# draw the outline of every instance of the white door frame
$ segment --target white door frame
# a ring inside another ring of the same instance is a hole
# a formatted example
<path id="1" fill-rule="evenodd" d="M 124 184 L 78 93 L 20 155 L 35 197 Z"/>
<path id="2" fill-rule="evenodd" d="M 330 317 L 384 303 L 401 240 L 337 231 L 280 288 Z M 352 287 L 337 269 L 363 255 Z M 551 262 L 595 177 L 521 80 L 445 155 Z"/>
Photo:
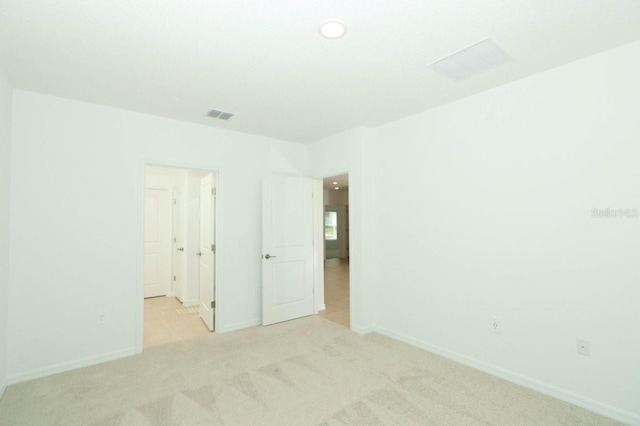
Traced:
<path id="1" fill-rule="evenodd" d="M 172 195 L 172 239 L 171 243 L 173 252 L 172 259 L 172 274 L 174 278 L 171 282 L 171 294 L 184 304 L 184 280 L 187 269 L 187 261 L 185 252 L 186 224 L 187 219 L 185 197 L 186 199 L 186 182 L 173 188 Z M 180 265 L 176 261 L 177 257 L 178 243 L 182 243 L 182 264 Z M 181 242 L 176 241 L 177 229 L 181 228 L 182 240 Z M 176 188 L 181 188 L 181 192 L 178 198 Z M 178 288 L 178 281 L 181 283 Z M 182 212 L 178 213 L 181 208 Z M 182 219 L 178 222 L 178 218 Z M 175 279 L 179 277 L 179 281 Z M 177 270 L 179 266 L 180 271 Z"/>
<path id="2" fill-rule="evenodd" d="M 312 215 L 314 247 L 313 251 L 314 283 L 314 314 L 326 309 L 324 293 L 324 227 L 323 178 L 314 178 L 312 182 L 312 192 L 313 196 Z"/>
<path id="3" fill-rule="evenodd" d="M 200 194 L 199 219 L 200 226 L 199 229 L 198 250 L 199 256 L 198 299 L 198 312 L 200 317 L 210 331 L 215 331 L 215 305 L 216 301 L 215 297 L 216 279 L 215 275 L 216 265 L 216 229 L 217 173 L 209 173 L 200 180 L 198 189 Z"/>
<path id="4" fill-rule="evenodd" d="M 224 184 L 222 167 L 215 164 L 203 163 L 187 163 L 151 160 L 147 160 L 139 162 L 136 170 L 137 178 L 137 239 L 138 243 L 136 261 L 137 267 L 136 280 L 137 284 L 135 292 L 136 319 L 135 340 L 135 353 L 143 352 L 144 337 L 144 219 L 145 166 L 169 167 L 195 170 L 217 174 L 216 224 L 217 228 L 216 241 L 217 247 L 215 277 L 216 282 L 215 291 L 216 308 L 215 313 L 215 322 L 219 330 L 223 325 L 221 313 L 224 309 L 224 302 L 219 296 L 224 293 L 219 289 L 224 285 L 223 279 L 224 239 L 223 208 L 224 204 Z"/>

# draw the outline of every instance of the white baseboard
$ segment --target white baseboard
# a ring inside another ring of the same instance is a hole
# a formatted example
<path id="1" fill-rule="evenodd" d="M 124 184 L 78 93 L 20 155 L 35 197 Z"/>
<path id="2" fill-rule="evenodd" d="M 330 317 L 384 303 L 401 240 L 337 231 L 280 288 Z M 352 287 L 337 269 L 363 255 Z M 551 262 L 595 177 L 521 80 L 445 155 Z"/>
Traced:
<path id="1" fill-rule="evenodd" d="M 3 397 L 8 385 L 7 379 L 5 377 L 0 384 L 0 401 L 2 398 Z"/>
<path id="2" fill-rule="evenodd" d="M 359 334 L 364 335 L 368 334 L 372 332 L 378 331 L 376 328 L 372 327 L 362 327 L 356 324 L 351 323 L 350 329 L 355 332 Z M 381 332 L 380 332 L 380 334 L 385 334 Z"/>
<path id="3" fill-rule="evenodd" d="M 492 375 L 575 405 L 624 423 L 632 425 L 640 425 L 640 415 L 610 406 L 574 393 L 498 367 L 427 343 L 411 337 L 380 327 L 373 327 L 370 331 L 376 332 L 446 358 Z"/>
<path id="4" fill-rule="evenodd" d="M 251 320 L 230 325 L 217 330 L 217 332 L 222 333 L 237 331 L 246 328 L 257 326 L 262 324 L 262 320 L 260 319 L 253 319 L 255 320 Z"/>
<path id="5" fill-rule="evenodd" d="M 195 306 L 199 304 L 199 300 L 185 300 L 182 302 L 183 306 L 188 307 Z"/>
<path id="6" fill-rule="evenodd" d="M 127 349 L 96 356 L 84 358 L 79 360 L 62 363 L 48 367 L 41 368 L 11 376 L 7 379 L 10 386 L 11 385 L 26 381 L 48 376 L 59 373 L 98 364 L 137 354 L 140 352 L 133 348 L 129 348 Z"/>
<path id="7" fill-rule="evenodd" d="M 323 302 L 323 304 L 319 304 L 316 309 L 316 312 L 318 312 L 326 310 L 326 306 Z"/>

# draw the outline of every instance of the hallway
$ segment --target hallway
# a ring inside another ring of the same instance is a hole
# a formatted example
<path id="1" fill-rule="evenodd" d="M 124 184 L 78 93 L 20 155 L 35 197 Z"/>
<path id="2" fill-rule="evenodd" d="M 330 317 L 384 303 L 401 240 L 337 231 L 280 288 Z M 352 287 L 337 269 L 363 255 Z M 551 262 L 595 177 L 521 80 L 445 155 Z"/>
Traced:
<path id="1" fill-rule="evenodd" d="M 325 301 L 326 309 L 317 314 L 324 318 L 348 328 L 350 327 L 350 295 L 349 272 L 349 258 L 332 258 L 325 260 L 325 275 L 324 279 Z"/>

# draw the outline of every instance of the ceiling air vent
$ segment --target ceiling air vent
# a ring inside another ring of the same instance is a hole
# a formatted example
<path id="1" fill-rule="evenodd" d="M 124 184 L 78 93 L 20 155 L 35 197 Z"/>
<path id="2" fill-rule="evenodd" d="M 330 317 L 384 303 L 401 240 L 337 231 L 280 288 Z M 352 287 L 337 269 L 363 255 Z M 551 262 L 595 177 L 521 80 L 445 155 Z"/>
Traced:
<path id="1" fill-rule="evenodd" d="M 431 67 L 441 73 L 455 80 L 459 80 L 471 77 L 480 73 L 488 69 L 505 63 L 512 59 L 510 55 L 499 46 L 492 39 L 485 39 L 445 57 L 431 64 Z"/>
<path id="2" fill-rule="evenodd" d="M 208 117 L 220 119 L 225 121 L 230 119 L 233 115 L 232 113 L 220 111 L 218 110 L 210 110 L 207 114 Z"/>

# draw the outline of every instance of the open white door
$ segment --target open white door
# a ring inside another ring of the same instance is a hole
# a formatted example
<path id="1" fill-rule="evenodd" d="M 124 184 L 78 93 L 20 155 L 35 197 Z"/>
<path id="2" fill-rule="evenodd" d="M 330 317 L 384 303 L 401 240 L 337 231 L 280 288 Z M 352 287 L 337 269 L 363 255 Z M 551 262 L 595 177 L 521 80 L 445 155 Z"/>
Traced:
<path id="1" fill-rule="evenodd" d="M 174 186 L 173 199 L 173 286 L 174 284 L 173 293 L 181 302 L 184 301 L 184 289 L 186 270 L 185 239 L 185 201 L 184 185 Z"/>
<path id="2" fill-rule="evenodd" d="M 211 332 L 214 331 L 214 320 L 215 294 L 214 287 L 215 283 L 214 279 L 215 275 L 215 188 L 212 174 L 209 174 L 201 180 L 200 187 L 200 246 L 198 254 L 200 255 L 199 282 L 199 315 Z"/>
<path id="3" fill-rule="evenodd" d="M 262 317 L 262 324 L 267 325 L 314 314 L 313 272 L 312 184 L 312 179 L 278 176 L 264 176 L 263 181 L 263 220 L 262 293 L 263 302 Z"/>
<path id="4" fill-rule="evenodd" d="M 170 290 L 171 274 L 170 264 L 171 260 L 171 195 L 169 189 L 154 189 L 146 188 L 145 192 L 144 219 L 144 298 L 168 295 Z"/>

